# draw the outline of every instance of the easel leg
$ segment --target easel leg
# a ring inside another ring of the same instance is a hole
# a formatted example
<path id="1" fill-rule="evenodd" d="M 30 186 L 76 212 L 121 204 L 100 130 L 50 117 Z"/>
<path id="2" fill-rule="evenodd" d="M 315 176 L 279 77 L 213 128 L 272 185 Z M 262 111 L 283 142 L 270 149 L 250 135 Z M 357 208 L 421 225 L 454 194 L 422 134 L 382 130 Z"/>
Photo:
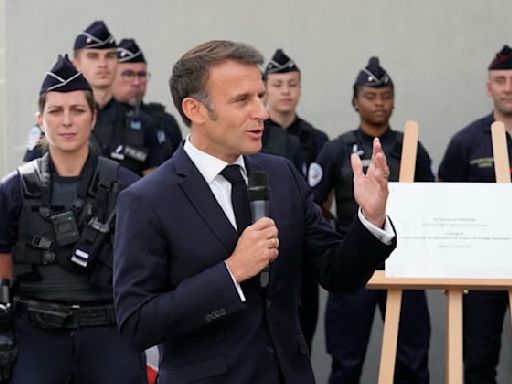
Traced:
<path id="1" fill-rule="evenodd" d="M 462 323 L 463 319 L 462 312 L 462 289 L 450 289 L 448 292 L 447 313 L 448 317 L 447 342 L 446 355 L 446 384 L 463 384 L 463 340 Z"/>
<path id="2" fill-rule="evenodd" d="M 402 290 L 398 289 L 389 289 L 387 292 L 386 313 L 384 326 L 384 330 L 381 354 L 379 376 L 379 384 L 393 384 L 393 379 L 395 366 L 397 346 L 397 340 L 401 306 Z"/>
<path id="3" fill-rule="evenodd" d="M 508 291 L 509 299 L 509 309 L 511 316 L 512 319 L 512 290 L 510 290 Z"/>

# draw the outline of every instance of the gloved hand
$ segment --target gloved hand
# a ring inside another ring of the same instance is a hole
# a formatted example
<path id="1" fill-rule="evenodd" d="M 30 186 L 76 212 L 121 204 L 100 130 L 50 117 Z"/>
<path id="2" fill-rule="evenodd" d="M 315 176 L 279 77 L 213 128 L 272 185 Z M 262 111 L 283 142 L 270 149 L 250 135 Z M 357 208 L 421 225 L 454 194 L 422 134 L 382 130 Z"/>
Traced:
<path id="1" fill-rule="evenodd" d="M 11 377 L 12 371 L 13 366 L 16 360 L 17 354 L 17 348 L 15 344 L 14 336 L 14 332 L 6 332 L 4 333 L 0 333 L 0 383 L 7 383 Z"/>

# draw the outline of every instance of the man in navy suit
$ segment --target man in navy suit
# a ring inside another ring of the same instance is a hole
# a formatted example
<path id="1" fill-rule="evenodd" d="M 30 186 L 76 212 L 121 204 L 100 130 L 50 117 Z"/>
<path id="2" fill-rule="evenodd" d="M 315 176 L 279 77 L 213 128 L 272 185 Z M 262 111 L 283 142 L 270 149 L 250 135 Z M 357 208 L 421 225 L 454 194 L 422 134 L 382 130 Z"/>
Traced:
<path id="1" fill-rule="evenodd" d="M 387 179 L 389 171 L 378 138 L 374 142 L 372 162 L 365 175 L 357 155 L 353 156 L 355 196 L 361 208 L 352 228 L 342 239 L 322 217 L 320 208 L 313 203 L 311 191 L 293 165 L 283 158 L 260 153 L 263 121 L 269 117 L 262 101 L 264 90 L 259 67 L 263 62 L 262 54 L 248 45 L 228 41 L 210 41 L 187 51 L 174 66 L 170 84 L 174 104 L 191 130 L 188 137 L 172 158 L 151 174 L 122 193 L 119 200 L 114 272 L 114 294 L 120 331 L 130 344 L 141 350 L 157 344 L 160 352 L 159 383 L 220 383 L 314 384 L 307 345 L 301 332 L 297 310 L 297 302 L 302 258 L 309 258 L 320 283 L 328 290 L 354 290 L 362 287 L 396 246 L 395 235 L 385 211 L 388 192 Z M 243 223 L 241 211 L 250 209 L 248 203 L 232 204 L 241 184 L 227 176 L 227 169 L 234 169 L 243 182 L 254 171 L 265 171 L 269 178 L 269 215 L 248 226 Z M 269 266 L 270 280 L 266 288 L 260 284 L 260 272 Z"/>

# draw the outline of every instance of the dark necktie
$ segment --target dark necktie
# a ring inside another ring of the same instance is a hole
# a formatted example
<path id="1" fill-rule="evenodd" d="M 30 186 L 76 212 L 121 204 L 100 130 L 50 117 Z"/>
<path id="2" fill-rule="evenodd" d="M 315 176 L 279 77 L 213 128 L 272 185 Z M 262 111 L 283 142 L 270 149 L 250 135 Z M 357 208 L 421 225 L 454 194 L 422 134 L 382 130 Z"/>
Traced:
<path id="1" fill-rule="evenodd" d="M 238 233 L 241 234 L 246 227 L 251 224 L 251 215 L 249 201 L 248 199 L 247 186 L 241 172 L 239 165 L 233 164 L 226 166 L 223 171 L 220 172 L 232 186 L 231 199 L 236 219 Z"/>

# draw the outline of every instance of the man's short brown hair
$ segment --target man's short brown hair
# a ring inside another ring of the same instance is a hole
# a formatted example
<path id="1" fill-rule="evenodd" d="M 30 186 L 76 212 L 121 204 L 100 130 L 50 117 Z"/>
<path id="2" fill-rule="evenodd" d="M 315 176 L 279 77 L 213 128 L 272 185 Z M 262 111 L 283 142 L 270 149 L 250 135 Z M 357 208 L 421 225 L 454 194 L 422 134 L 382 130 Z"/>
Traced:
<path id="1" fill-rule="evenodd" d="M 231 60 L 244 65 L 262 66 L 264 61 L 262 54 L 258 50 L 251 46 L 246 44 L 224 40 L 212 40 L 199 45 L 186 52 L 173 66 L 172 73 L 169 83 L 174 105 L 179 112 L 187 126 L 190 126 L 191 121 L 186 117 L 181 106 L 184 98 L 193 97 L 206 104 L 210 102 L 205 88 L 208 78 L 210 68 L 221 63 Z"/>

